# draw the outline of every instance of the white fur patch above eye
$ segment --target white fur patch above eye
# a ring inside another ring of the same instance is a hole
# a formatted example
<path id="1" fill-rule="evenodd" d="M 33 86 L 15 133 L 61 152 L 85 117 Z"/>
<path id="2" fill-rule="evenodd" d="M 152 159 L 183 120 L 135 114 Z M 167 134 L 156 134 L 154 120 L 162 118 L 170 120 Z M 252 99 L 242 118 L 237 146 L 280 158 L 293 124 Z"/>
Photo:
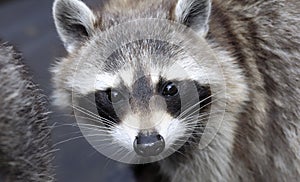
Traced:
<path id="1" fill-rule="evenodd" d="M 137 80 L 134 80 L 135 69 L 134 71 L 134 69 L 129 67 L 129 68 L 124 69 L 120 70 L 118 74 L 119 74 L 121 78 L 124 83 L 124 85 L 128 87 L 129 88 L 131 88 L 134 83 Z"/>
<path id="2" fill-rule="evenodd" d="M 155 74 L 151 73 L 150 77 L 151 75 L 151 80 L 153 85 L 157 85 L 159 81 L 160 77 L 158 74 L 154 73 Z"/>
<path id="3" fill-rule="evenodd" d="M 206 84 L 208 83 L 208 79 L 207 78 L 212 75 L 211 71 L 209 74 L 208 70 L 196 63 L 196 61 L 191 58 L 185 58 L 187 59 L 183 59 L 177 62 L 177 64 L 174 64 L 163 72 L 162 75 L 165 78 L 169 80 L 175 80 L 179 81 L 188 80 L 196 80 L 200 83 L 202 84 Z"/>
<path id="4" fill-rule="evenodd" d="M 98 74 L 96 77 L 96 81 L 94 85 L 96 91 L 97 90 L 107 90 L 109 88 L 113 88 L 118 86 L 120 82 L 120 80 L 119 80 L 117 75 L 108 73 L 103 73 L 105 74 Z"/>

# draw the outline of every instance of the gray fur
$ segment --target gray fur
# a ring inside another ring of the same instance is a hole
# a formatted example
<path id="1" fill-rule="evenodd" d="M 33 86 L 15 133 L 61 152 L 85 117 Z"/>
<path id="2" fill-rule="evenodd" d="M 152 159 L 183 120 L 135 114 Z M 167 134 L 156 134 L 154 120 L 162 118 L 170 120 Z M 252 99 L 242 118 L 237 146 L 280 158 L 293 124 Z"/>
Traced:
<path id="1" fill-rule="evenodd" d="M 107 73 L 103 68 L 106 64 L 94 58 L 102 58 L 96 53 L 101 51 L 110 40 L 101 39 L 102 31 L 120 23 L 138 18 L 160 18 L 182 22 L 188 22 L 186 13 L 190 8 L 191 2 L 204 4 L 207 6 L 196 6 L 203 17 L 198 17 L 201 25 L 194 30 L 205 27 L 205 31 L 198 36 L 203 36 L 220 59 L 224 74 L 227 91 L 225 101 L 227 105 L 223 125 L 213 141 L 208 147 L 202 150 L 194 150 L 184 154 L 186 160 L 182 161 L 173 156 L 160 162 L 162 173 L 168 176 L 172 182 L 189 181 L 193 182 L 206 181 L 282 181 L 297 182 L 300 178 L 300 112 L 299 108 L 300 94 L 300 17 L 298 1 L 289 0 L 251 0 L 247 1 L 239 0 L 212 0 L 210 9 L 210 1 L 166 0 L 146 0 L 137 2 L 133 0 L 119 0 L 109 2 L 97 15 L 94 32 L 88 41 L 84 41 L 79 49 L 60 61 L 53 68 L 53 78 L 56 89 L 54 95 L 57 104 L 61 106 L 71 105 L 71 92 L 74 91 L 84 95 L 94 90 L 90 89 L 94 80 L 88 80 L 98 73 L 103 73 L 102 81 L 112 85 L 119 84 L 110 82 L 115 74 L 122 75 L 122 70 L 118 70 L 113 74 Z M 76 70 L 76 63 L 86 60 L 94 64 Z M 153 27 L 149 32 L 161 31 L 167 35 L 169 35 L 158 25 Z M 74 71 L 81 76 L 77 84 L 73 82 Z M 213 71 L 213 65 L 203 64 L 213 74 L 220 74 Z M 190 71 L 195 77 L 202 72 L 194 72 Z M 178 5 L 182 7 L 182 11 L 175 11 Z M 130 58 L 137 56 L 128 51 Z M 163 68 L 170 66 L 166 60 Z M 209 29 L 205 26 L 208 21 Z M 55 0 L 58 2 L 67 0 Z M 189 21 L 194 23 L 196 19 Z M 203 80 L 197 80 L 200 84 Z"/>
<path id="2" fill-rule="evenodd" d="M 211 11 L 211 1 L 209 0 L 188 0 L 190 1 L 184 0 L 179 0 L 178 2 L 175 10 L 176 20 L 181 23 L 191 28 L 200 34 L 204 35 L 207 33 L 208 29 L 209 18 Z"/>
<path id="3" fill-rule="evenodd" d="M 68 51 L 71 52 L 75 49 L 79 47 L 81 43 L 89 37 L 93 33 L 94 25 L 95 18 L 92 12 L 85 4 L 80 1 L 76 0 L 72 1 L 68 0 L 56 1 L 53 8 L 53 12 L 55 15 L 55 23 L 58 28 L 58 32 L 64 43 Z"/>
<path id="4" fill-rule="evenodd" d="M 28 73 L 27 69 L 22 62 L 20 55 L 14 51 L 12 47 L 5 44 L 0 44 L 0 80 L 1 84 L 0 91 L 0 149 L 0 173 L 6 182 L 35 182 L 54 181 L 54 177 L 52 169 L 51 160 L 53 159 L 52 150 L 50 142 L 50 129 L 47 125 L 48 117 L 47 100 L 37 85 L 33 83 Z"/>

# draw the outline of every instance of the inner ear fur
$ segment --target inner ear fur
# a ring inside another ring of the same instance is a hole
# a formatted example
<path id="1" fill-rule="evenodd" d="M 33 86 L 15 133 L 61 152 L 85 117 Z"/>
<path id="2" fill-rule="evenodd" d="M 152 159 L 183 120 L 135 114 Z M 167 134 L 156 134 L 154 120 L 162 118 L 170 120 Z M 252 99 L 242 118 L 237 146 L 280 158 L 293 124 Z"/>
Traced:
<path id="1" fill-rule="evenodd" d="M 175 16 L 177 21 L 191 28 L 199 34 L 203 36 L 207 34 L 209 27 L 208 22 L 209 24 L 209 19 L 211 11 L 211 0 L 178 0 L 175 11 Z"/>
<path id="2" fill-rule="evenodd" d="M 89 37 L 93 34 L 94 30 L 94 23 L 96 18 L 94 14 L 90 8 L 80 0 L 55 0 L 53 7 L 53 15 L 57 31 L 67 50 L 70 52 L 77 48 Z"/>

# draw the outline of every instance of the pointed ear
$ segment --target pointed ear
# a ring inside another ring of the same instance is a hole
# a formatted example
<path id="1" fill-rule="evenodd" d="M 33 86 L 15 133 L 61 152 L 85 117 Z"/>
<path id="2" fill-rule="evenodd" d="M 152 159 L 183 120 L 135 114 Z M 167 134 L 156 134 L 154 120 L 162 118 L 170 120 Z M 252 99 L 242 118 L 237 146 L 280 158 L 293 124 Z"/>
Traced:
<path id="1" fill-rule="evenodd" d="M 178 0 L 175 11 L 175 16 L 177 21 L 191 28 L 202 36 L 204 36 L 207 34 L 209 26 L 208 24 L 209 22 L 209 18 L 211 10 L 211 0 Z"/>
<path id="2" fill-rule="evenodd" d="M 92 11 L 80 0 L 55 0 L 53 7 L 53 14 L 57 31 L 66 48 L 68 52 L 72 52 L 82 44 L 86 39 L 93 34 L 94 28 L 94 23 L 96 18 Z"/>

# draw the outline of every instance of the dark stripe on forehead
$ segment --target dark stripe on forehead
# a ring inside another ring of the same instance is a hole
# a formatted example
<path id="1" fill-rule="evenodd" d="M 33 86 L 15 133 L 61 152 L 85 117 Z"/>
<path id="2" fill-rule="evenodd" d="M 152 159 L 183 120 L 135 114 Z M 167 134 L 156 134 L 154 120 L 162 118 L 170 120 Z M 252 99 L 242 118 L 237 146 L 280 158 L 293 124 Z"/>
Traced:
<path id="1" fill-rule="evenodd" d="M 151 98 L 154 94 L 153 87 L 150 76 L 143 76 L 139 78 L 137 78 L 132 87 L 132 94 L 131 92 L 132 97 L 130 99 L 130 103 L 132 106 L 133 111 L 140 110 L 145 110 L 149 109 L 149 103 Z"/>
<path id="2" fill-rule="evenodd" d="M 119 70 L 124 66 L 130 64 L 133 66 L 144 66 L 138 64 L 143 63 L 144 59 L 147 58 L 151 59 L 151 64 L 167 65 L 171 62 L 173 62 L 172 58 L 176 57 L 179 52 L 183 50 L 178 46 L 165 41 L 157 40 L 145 39 L 147 40 L 142 40 L 131 42 L 125 45 L 120 45 L 120 47 L 111 54 L 104 63 L 104 67 L 103 70 L 107 72 L 115 72 Z M 137 61 L 133 64 L 132 60 Z"/>

